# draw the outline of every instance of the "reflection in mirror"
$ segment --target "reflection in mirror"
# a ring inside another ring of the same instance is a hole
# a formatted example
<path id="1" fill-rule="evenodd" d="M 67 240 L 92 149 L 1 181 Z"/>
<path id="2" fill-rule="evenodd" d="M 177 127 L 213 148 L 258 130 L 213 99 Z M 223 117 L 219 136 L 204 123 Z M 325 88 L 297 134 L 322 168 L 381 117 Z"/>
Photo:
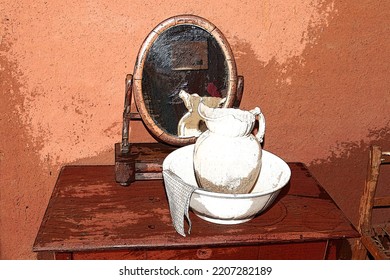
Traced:
<path id="1" fill-rule="evenodd" d="M 154 122 L 165 132 L 174 136 L 185 137 L 197 136 L 199 132 L 190 127 L 194 123 L 188 120 L 188 113 L 198 108 L 192 108 L 196 102 L 195 93 L 200 97 L 210 97 L 210 106 L 220 106 L 226 97 L 229 84 L 229 71 L 224 54 L 218 42 L 210 33 L 199 27 L 192 25 L 175 25 L 160 34 L 151 47 L 146 57 L 142 74 L 142 93 L 145 106 Z M 193 98 L 178 93 L 182 90 L 188 92 Z M 199 129 L 201 124 L 197 123 Z M 188 123 L 188 130 L 185 124 Z M 192 100 L 193 104 L 188 103 Z"/>
<path id="2" fill-rule="evenodd" d="M 181 89 L 179 96 L 183 101 L 188 111 L 180 120 L 177 129 L 179 137 L 197 137 L 203 132 L 208 129 L 207 128 L 203 118 L 200 115 L 198 111 L 199 103 L 203 103 L 210 107 L 214 108 L 221 107 L 226 100 L 226 98 L 207 96 L 202 97 L 197 94 L 190 94 Z"/>

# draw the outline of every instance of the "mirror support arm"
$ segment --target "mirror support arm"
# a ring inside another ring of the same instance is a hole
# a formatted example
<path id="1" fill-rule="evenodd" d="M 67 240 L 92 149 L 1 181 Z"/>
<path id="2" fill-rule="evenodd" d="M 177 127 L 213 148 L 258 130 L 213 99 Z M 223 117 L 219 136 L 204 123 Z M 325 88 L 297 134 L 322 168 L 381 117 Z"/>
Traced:
<path id="1" fill-rule="evenodd" d="M 123 153 L 128 153 L 130 149 L 129 138 L 130 121 L 130 117 L 132 93 L 133 76 L 132 74 L 128 74 L 127 76 L 126 74 L 125 85 L 125 98 L 123 116 L 122 140 L 121 151 Z"/>
<path id="2" fill-rule="evenodd" d="M 242 98 L 244 87 L 244 77 L 242 76 L 237 76 L 237 88 L 236 97 L 234 102 L 233 107 L 238 108 L 240 105 Z"/>

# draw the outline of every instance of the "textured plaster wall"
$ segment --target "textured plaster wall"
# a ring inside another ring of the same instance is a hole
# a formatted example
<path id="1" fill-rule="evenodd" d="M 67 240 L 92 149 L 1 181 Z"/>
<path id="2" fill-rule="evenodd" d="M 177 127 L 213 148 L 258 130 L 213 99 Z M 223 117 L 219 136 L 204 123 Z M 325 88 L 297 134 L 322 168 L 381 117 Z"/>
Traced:
<path id="1" fill-rule="evenodd" d="M 188 13 L 205 17 L 218 26 L 228 39 L 235 55 L 239 73 L 245 76 L 245 87 L 242 108 L 249 109 L 259 104 L 267 119 L 265 148 L 289 161 L 301 161 L 307 164 L 352 222 L 356 223 L 359 197 L 363 186 L 368 146 L 374 143 L 390 146 L 390 117 L 389 46 L 390 6 L 388 1 L 319 0 L 227 1 L 114 1 L 110 0 L 78 1 L 8 1 L 0 0 L 0 195 L 1 199 L 0 228 L 0 259 L 32 259 L 36 257 L 31 248 L 61 166 L 67 164 L 112 164 L 114 159 L 113 144 L 120 141 L 125 75 L 132 72 L 138 50 L 144 38 L 159 22 L 173 15 Z M 141 124 L 133 128 L 135 141 L 151 141 Z"/>

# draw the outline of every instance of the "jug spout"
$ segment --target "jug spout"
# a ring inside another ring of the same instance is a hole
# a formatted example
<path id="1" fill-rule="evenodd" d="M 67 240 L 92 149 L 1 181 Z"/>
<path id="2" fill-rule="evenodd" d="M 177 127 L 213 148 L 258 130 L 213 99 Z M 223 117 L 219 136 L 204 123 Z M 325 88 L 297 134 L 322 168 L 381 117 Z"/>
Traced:
<path id="1" fill-rule="evenodd" d="M 211 119 L 215 118 L 214 108 L 212 108 L 208 106 L 202 102 L 201 101 L 198 105 L 198 114 L 205 120 L 213 120 Z"/>

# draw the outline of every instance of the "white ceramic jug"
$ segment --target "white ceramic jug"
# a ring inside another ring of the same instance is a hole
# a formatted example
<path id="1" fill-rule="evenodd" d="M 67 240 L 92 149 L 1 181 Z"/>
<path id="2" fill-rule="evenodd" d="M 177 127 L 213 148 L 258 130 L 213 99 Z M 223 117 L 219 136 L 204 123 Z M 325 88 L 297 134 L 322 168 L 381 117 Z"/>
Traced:
<path id="1" fill-rule="evenodd" d="M 265 131 L 265 120 L 263 115 L 258 107 L 250 111 L 243 110 L 232 108 L 211 108 L 200 102 L 198 109 L 199 114 L 205 121 L 208 130 L 202 133 L 196 141 L 194 151 L 194 166 L 195 176 L 200 187 L 210 191 L 222 193 L 249 193 L 255 184 L 260 172 L 261 166 L 262 150 L 261 145 Z M 259 128 L 257 134 L 253 136 L 252 132 L 257 116 L 259 119 Z"/>

